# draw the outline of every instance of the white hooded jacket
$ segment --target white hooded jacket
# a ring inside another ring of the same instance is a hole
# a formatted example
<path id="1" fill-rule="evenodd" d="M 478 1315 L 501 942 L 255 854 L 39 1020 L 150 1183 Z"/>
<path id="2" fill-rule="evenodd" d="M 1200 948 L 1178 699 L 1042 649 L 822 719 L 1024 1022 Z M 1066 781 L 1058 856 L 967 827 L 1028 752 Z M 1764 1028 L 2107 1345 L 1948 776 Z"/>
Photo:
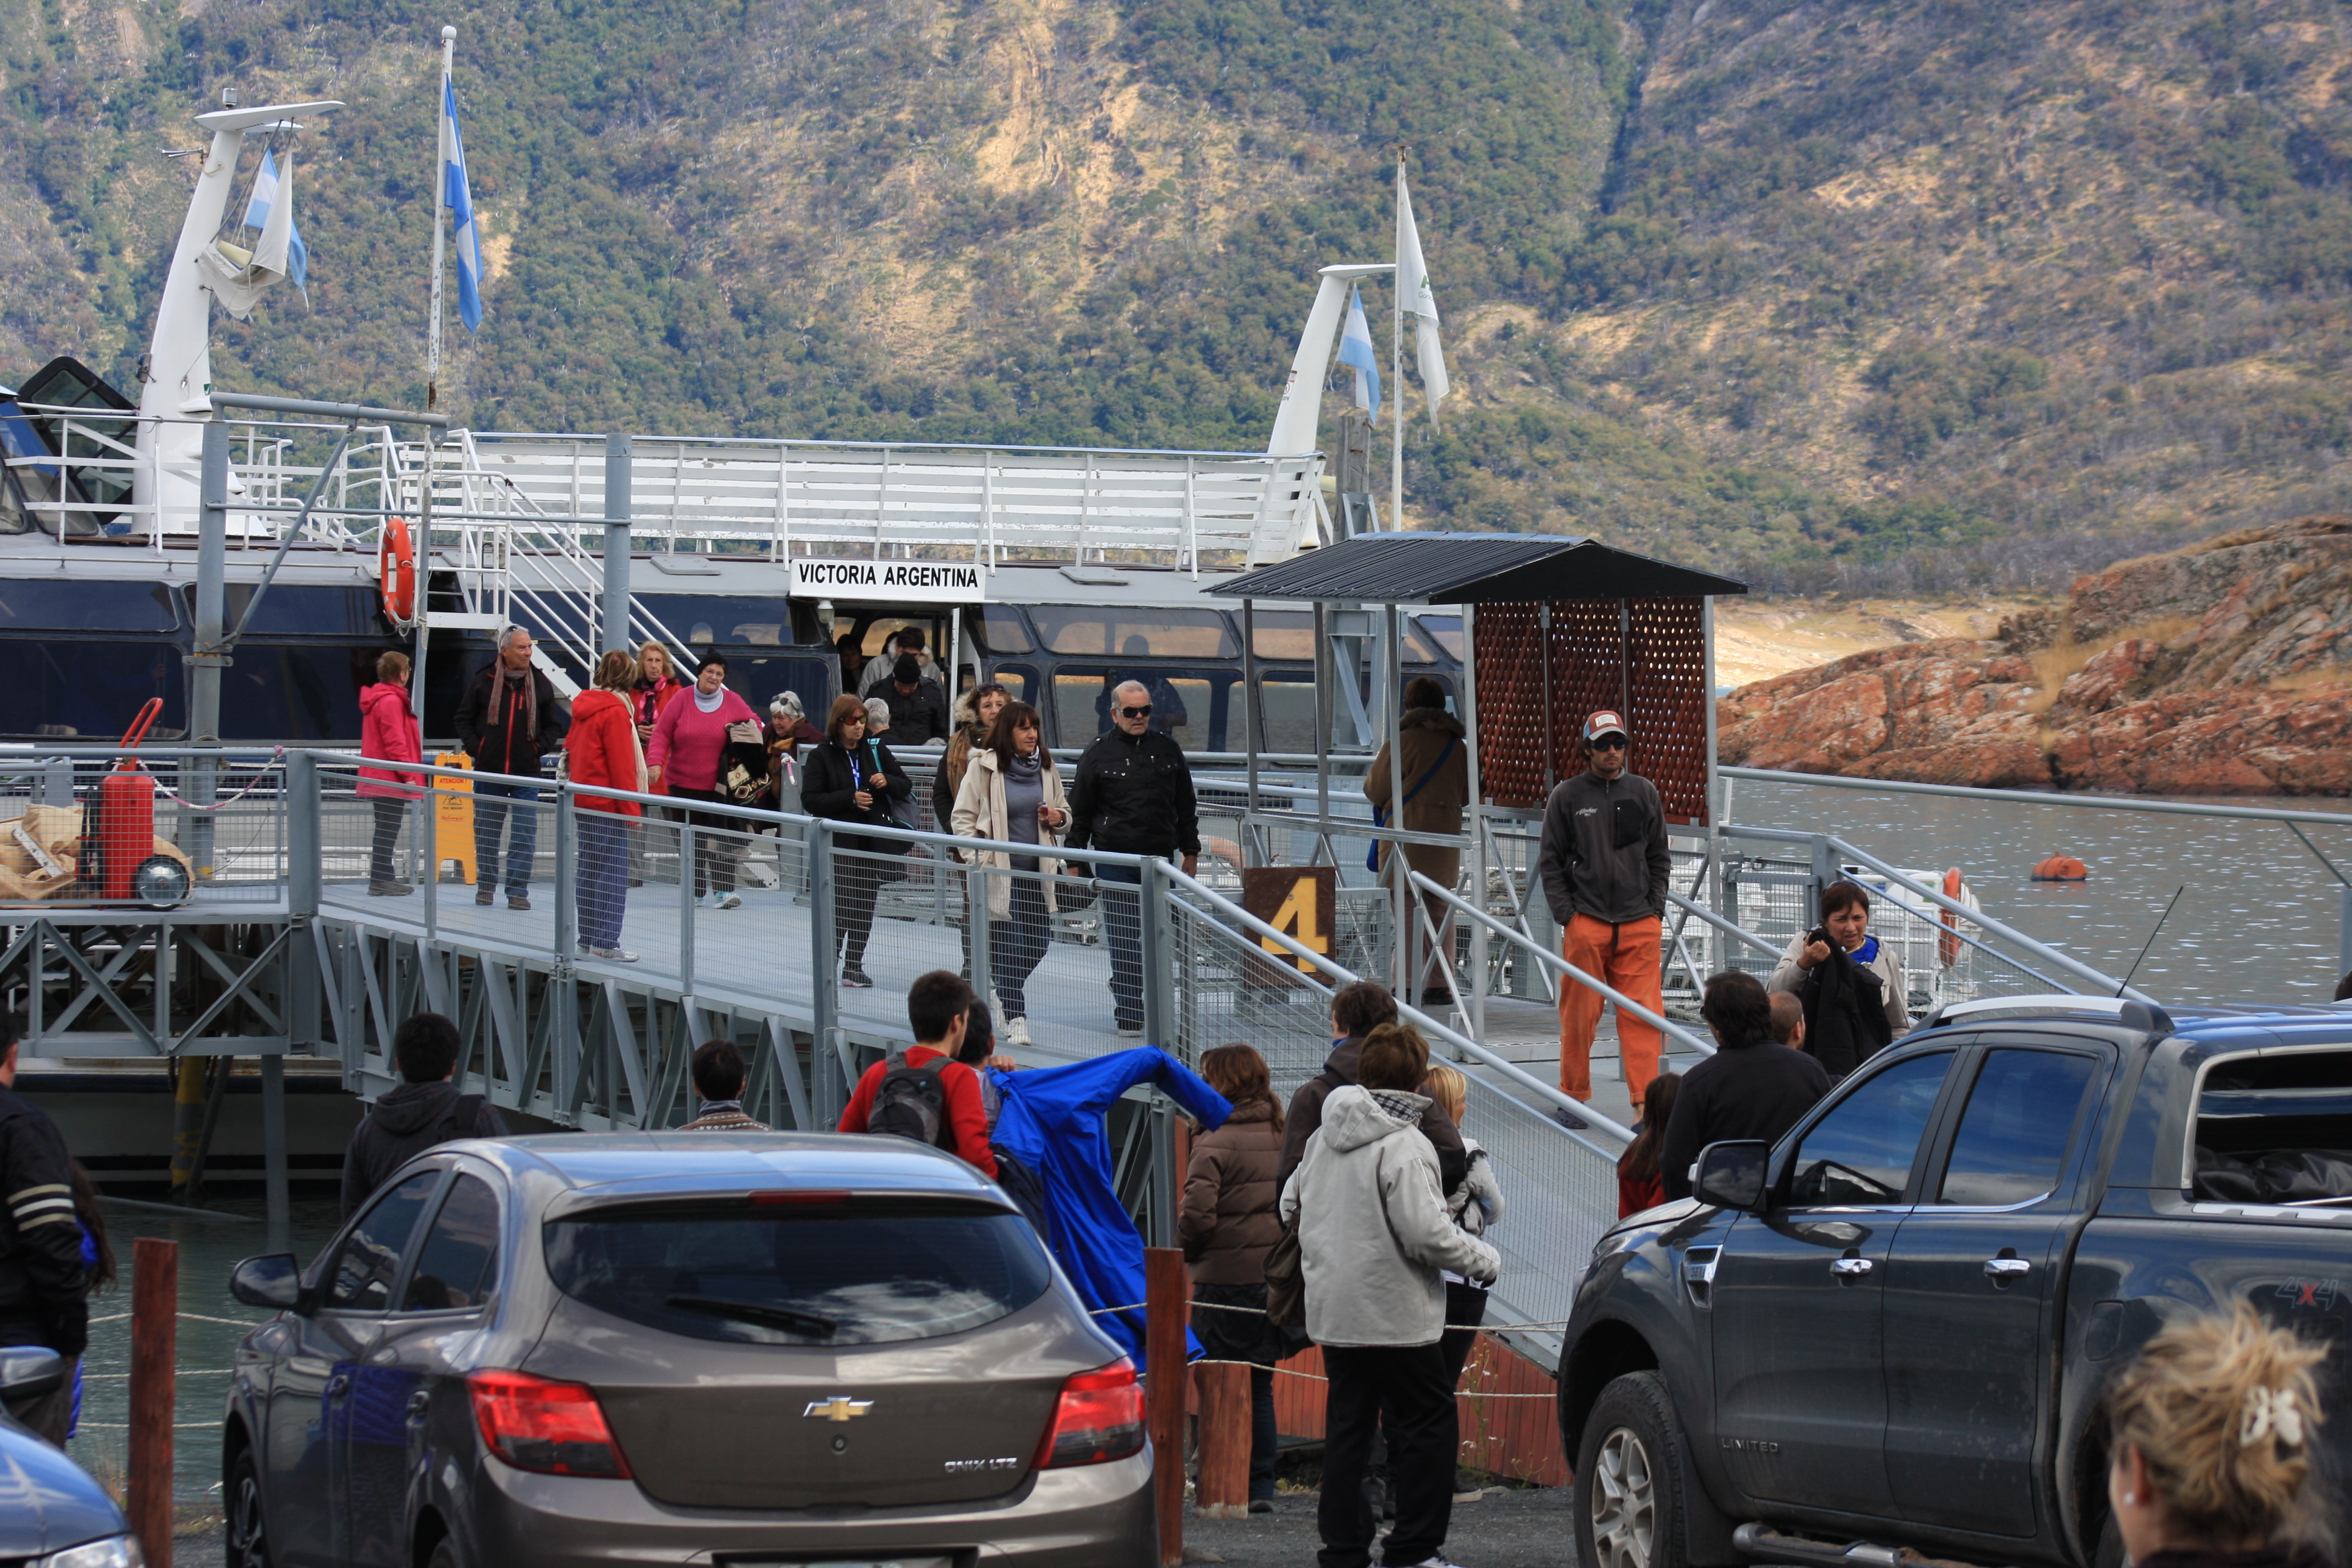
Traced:
<path id="1" fill-rule="evenodd" d="M 1318 1344 L 1343 1346 L 1414 1346 L 1434 1342 L 1444 1331 L 1445 1291 L 1441 1271 L 1450 1269 L 1482 1284 L 1499 1275 L 1499 1256 L 1491 1246 L 1456 1227 L 1443 1198 L 1435 1151 L 1417 1125 L 1427 1097 L 1349 1086 L 1333 1090 L 1324 1103 L 1321 1122 L 1279 1201 L 1282 1221 L 1299 1232 L 1307 1332 Z M 1381 1103 L 1381 1098 L 1410 1111 L 1402 1115 Z"/>

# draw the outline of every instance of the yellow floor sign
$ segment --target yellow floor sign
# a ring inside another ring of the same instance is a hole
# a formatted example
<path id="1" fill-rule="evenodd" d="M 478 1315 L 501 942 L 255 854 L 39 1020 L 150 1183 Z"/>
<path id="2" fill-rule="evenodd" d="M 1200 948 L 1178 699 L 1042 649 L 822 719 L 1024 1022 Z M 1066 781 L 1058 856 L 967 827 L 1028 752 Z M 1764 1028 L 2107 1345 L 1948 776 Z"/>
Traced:
<path id="1" fill-rule="evenodd" d="M 435 862 L 432 874 L 437 879 L 452 860 L 457 862 L 461 874 L 458 880 L 468 885 L 476 880 L 473 788 L 469 778 L 434 777 L 433 811 L 435 826 Z M 462 752 L 436 754 L 433 760 L 436 767 L 470 768 L 472 759 Z"/>

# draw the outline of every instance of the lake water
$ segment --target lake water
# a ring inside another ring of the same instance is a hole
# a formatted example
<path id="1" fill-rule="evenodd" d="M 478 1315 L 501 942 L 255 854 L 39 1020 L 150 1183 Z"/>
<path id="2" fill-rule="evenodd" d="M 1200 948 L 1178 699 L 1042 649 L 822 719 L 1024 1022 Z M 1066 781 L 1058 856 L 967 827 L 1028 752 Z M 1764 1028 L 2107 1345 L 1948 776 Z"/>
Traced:
<path id="1" fill-rule="evenodd" d="M 1731 816 L 1738 825 L 1832 832 L 1879 858 L 1906 868 L 1960 867 L 1987 914 L 2119 978 L 2129 968 L 2177 889 L 2186 889 L 2133 979 L 2135 987 L 2167 1004 L 2327 1003 L 2339 978 L 2340 884 L 2284 823 L 1994 802 L 1742 780 L 1734 784 Z M 2076 856 L 2091 868 L 2084 883 L 2036 883 L 2032 866 L 2055 852 Z M 2302 826 L 2336 866 L 2352 875 L 2352 826 Z M 2234 798 L 2204 804 L 2276 806 L 2325 812 L 2344 809 L 2334 800 Z"/>
<path id="2" fill-rule="evenodd" d="M 233 1300 L 226 1286 L 235 1262 L 270 1250 L 264 1224 L 185 1218 L 109 1202 L 105 1215 L 121 1277 L 114 1289 L 91 1300 L 93 1322 L 84 1369 L 84 1397 L 80 1426 L 68 1451 L 119 1496 L 127 1467 L 127 1413 L 133 1239 L 142 1237 L 163 1237 L 179 1243 L 177 1355 L 174 1488 L 182 1518 L 218 1507 L 220 1475 L 219 1436 L 234 1344 L 266 1314 Z M 306 1265 L 332 1237 L 339 1222 L 336 1201 L 300 1199 L 291 1207 L 293 1248 Z M 259 1198 L 217 1200 L 211 1207 L 258 1219 L 264 1207 Z"/>

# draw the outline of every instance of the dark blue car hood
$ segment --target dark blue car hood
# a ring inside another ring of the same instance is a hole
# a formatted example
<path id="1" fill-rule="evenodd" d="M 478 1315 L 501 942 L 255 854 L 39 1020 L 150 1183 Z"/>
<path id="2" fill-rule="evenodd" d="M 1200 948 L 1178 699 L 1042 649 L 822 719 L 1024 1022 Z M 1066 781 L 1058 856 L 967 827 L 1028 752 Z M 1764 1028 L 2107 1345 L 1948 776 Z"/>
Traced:
<path id="1" fill-rule="evenodd" d="M 5 1415 L 0 1415 L 0 1560 L 36 1557 L 87 1542 L 127 1531 L 123 1514 L 97 1482 L 68 1457 Z"/>

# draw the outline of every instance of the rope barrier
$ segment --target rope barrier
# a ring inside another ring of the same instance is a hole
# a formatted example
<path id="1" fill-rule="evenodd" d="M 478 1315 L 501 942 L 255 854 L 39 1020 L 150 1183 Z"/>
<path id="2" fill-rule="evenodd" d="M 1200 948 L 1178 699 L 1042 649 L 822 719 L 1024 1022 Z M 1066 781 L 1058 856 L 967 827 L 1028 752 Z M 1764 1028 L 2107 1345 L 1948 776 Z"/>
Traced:
<path id="1" fill-rule="evenodd" d="M 246 1320 L 234 1320 L 183 1310 L 175 1313 L 175 1317 L 182 1320 L 243 1328 L 263 1327 L 264 1321 Z M 131 1311 L 89 1318 L 86 1322 L 90 1326 L 131 1320 L 133 1315 Z"/>
<path id="2" fill-rule="evenodd" d="M 247 764 L 257 769 L 257 776 L 246 786 L 226 798 L 211 804 L 201 804 L 189 801 L 157 778 L 154 782 L 155 792 L 159 796 L 188 809 L 205 812 L 217 812 L 236 804 L 264 782 L 269 769 L 282 764 L 286 750 L 282 745 L 273 748 L 273 756 L 270 763 Z M 236 767 L 236 763 L 226 763 L 227 767 Z"/>
<path id="3" fill-rule="evenodd" d="M 1242 1361 L 1203 1358 L 1186 1363 L 1191 1367 L 1213 1366 L 1241 1366 L 1328 1384 L 1328 1377 L 1278 1365 L 1268 1367 L 1260 1363 Z M 1557 1400 L 1558 1394 L 1551 1393 L 1521 1394 L 1517 1393 L 1486 1392 L 1461 1389 L 1456 1391 L 1456 1398 L 1486 1399 L 1500 1398 Z"/>
<path id="4" fill-rule="evenodd" d="M 1446 1331 L 1490 1331 L 1551 1329 L 1567 1327 L 1570 1320 L 1517 1322 L 1447 1323 L 1442 1326 Z M 1267 1310 L 1236 1304 L 1206 1302 L 1195 1300 L 1188 1303 L 1192 1310 L 1222 1310 L 1265 1316 Z M 1146 1310 L 1147 1303 L 1136 1303 L 1131 1305 L 1091 1310 L 1089 1315 L 1101 1315 Z M 1205 1363 L 1195 1363 L 1192 1364 L 1216 1364 Z"/>

